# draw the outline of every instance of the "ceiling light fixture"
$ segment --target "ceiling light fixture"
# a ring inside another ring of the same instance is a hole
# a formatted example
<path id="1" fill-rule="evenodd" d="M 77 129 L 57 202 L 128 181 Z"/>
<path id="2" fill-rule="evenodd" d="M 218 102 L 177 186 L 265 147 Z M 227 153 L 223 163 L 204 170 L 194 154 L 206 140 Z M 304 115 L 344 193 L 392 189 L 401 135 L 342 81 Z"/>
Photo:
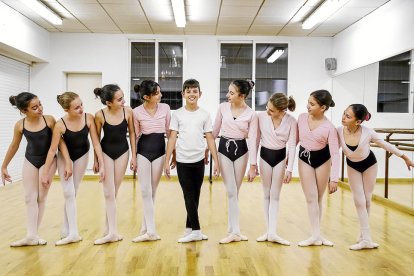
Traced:
<path id="1" fill-rule="evenodd" d="M 308 1 L 304 3 L 302 7 L 299 9 L 291 20 L 291 22 L 296 23 L 302 21 L 305 16 L 319 4 L 320 0 L 308 0 Z"/>
<path id="2" fill-rule="evenodd" d="M 186 24 L 186 18 L 184 4 L 184 0 L 171 0 L 172 6 L 176 24 L 176 26 L 180 28 L 184 28 Z"/>
<path id="3" fill-rule="evenodd" d="M 321 4 L 313 13 L 309 15 L 303 23 L 302 26 L 303 29 L 311 29 L 317 24 L 324 21 L 332 15 L 338 10 L 346 4 L 349 0 L 327 0 Z"/>
<path id="4" fill-rule="evenodd" d="M 41 2 L 37 0 L 21 0 L 22 4 L 23 3 L 31 9 L 49 22 L 55 25 L 62 25 L 62 18 L 55 13 L 45 5 Z"/>
<path id="5" fill-rule="evenodd" d="M 282 49 L 278 49 L 276 50 L 275 50 L 271 56 L 267 59 L 267 63 L 274 63 L 284 52 L 284 50 Z"/>

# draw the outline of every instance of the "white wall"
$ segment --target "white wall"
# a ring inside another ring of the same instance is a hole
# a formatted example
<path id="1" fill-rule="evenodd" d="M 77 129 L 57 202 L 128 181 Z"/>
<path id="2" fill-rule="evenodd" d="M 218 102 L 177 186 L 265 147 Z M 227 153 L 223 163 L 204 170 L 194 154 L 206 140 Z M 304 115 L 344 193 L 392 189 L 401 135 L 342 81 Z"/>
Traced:
<path id="1" fill-rule="evenodd" d="M 413 14 L 414 10 L 414 0 L 392 0 L 337 35 L 333 39 L 333 43 L 332 56 L 337 59 L 337 69 L 335 73 L 337 75 L 344 73 L 381 60 L 409 50 L 414 49 L 414 18 Z"/>
<path id="2" fill-rule="evenodd" d="M 65 77 L 65 72 L 101 72 L 103 84 L 116 83 L 124 90 L 127 101 L 129 97 L 129 57 L 128 50 L 129 40 L 150 39 L 175 40 L 183 40 L 187 57 L 184 63 L 184 78 L 195 78 L 199 80 L 204 94 L 200 101 L 200 105 L 209 110 L 214 120 L 219 100 L 219 61 L 218 57 L 220 40 L 252 40 L 266 42 L 289 42 L 289 93 L 295 97 L 298 106 L 296 114 L 305 111 L 307 96 L 311 91 L 322 88 L 331 89 L 331 78 L 324 69 L 324 59 L 331 56 L 331 38 L 267 37 L 228 37 L 206 36 L 167 36 L 92 34 L 72 34 L 50 33 L 50 56 L 48 64 L 37 64 L 33 66 L 31 73 L 31 91 L 38 94 L 44 104 L 46 113 L 58 116 L 62 114 L 61 108 L 56 104 L 55 95 L 61 92 L 66 88 Z"/>
<path id="3" fill-rule="evenodd" d="M 30 20 L 1 2 L 0 3 L 0 52 L 4 54 L 24 61 L 28 63 L 35 61 L 41 62 L 42 61 L 47 61 L 49 56 L 49 32 L 39 26 Z"/>

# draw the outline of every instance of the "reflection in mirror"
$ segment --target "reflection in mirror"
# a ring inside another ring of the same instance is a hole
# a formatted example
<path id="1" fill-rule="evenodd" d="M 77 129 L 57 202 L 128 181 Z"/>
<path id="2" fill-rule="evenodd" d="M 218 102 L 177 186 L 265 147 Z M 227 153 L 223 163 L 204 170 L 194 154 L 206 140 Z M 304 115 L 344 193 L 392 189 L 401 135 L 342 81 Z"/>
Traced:
<path id="1" fill-rule="evenodd" d="M 272 94 L 277 92 L 287 94 L 287 83 L 288 61 L 288 44 L 277 44 L 271 43 L 262 44 L 256 43 L 256 74 L 255 78 L 256 82 L 255 87 L 255 111 L 262 111 L 266 110 L 266 105 L 268 100 Z"/>
<path id="2" fill-rule="evenodd" d="M 332 81 L 332 92 L 337 105 L 332 110 L 332 122 L 338 126 L 341 121 L 342 113 L 350 104 L 357 103 L 364 104 L 372 115 L 372 119 L 362 124 L 373 129 L 403 129 L 413 130 L 414 122 L 414 104 L 413 93 L 414 87 L 412 82 L 414 73 L 411 69 L 413 56 L 411 50 L 397 55 L 365 66 L 334 77 Z M 389 158 L 388 177 L 388 199 L 404 207 L 414 209 L 414 187 L 413 170 L 409 171 L 402 159 L 393 155 Z M 376 147 L 370 147 L 377 159 L 378 168 L 377 180 L 373 194 L 381 198 L 385 198 L 386 158 L 386 153 L 384 149 Z M 412 161 L 414 146 L 414 134 L 393 134 L 390 138 L 390 143 L 397 145 Z M 388 134 L 379 132 L 380 137 L 385 140 Z M 345 164 L 345 178 L 347 178 L 347 170 Z"/>
<path id="3" fill-rule="evenodd" d="M 381 61 L 379 63 L 378 95 L 377 106 L 377 112 L 407 113 L 408 112 L 410 73 L 411 50 L 407 52 L 403 53 Z"/>

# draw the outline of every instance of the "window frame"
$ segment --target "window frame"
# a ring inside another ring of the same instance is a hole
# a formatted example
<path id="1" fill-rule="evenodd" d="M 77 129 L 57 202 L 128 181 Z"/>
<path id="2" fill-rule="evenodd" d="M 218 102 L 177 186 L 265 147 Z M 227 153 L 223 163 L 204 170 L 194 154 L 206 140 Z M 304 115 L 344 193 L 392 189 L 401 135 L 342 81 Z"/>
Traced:
<path id="1" fill-rule="evenodd" d="M 186 74 L 187 74 L 186 70 L 187 58 L 186 43 L 184 39 L 163 39 L 156 38 L 152 39 L 128 39 L 128 75 L 129 101 L 130 104 L 131 100 L 131 96 L 130 94 L 132 89 L 131 84 L 131 77 L 132 62 L 131 58 L 132 43 L 155 43 L 155 69 L 154 67 L 155 72 L 154 76 L 155 82 L 159 83 L 159 79 L 160 77 L 158 72 L 159 70 L 159 44 L 164 42 L 169 43 L 182 43 L 183 50 L 182 73 L 182 79 L 183 77 L 182 83 L 186 78 Z M 181 106 L 185 105 L 183 101 Z M 162 86 L 161 91 L 162 93 Z"/>
<path id="2" fill-rule="evenodd" d="M 290 74 L 291 66 L 289 66 L 289 63 L 291 55 L 291 45 L 290 41 L 280 40 L 282 41 L 258 40 L 251 39 L 241 40 L 222 40 L 218 39 L 218 72 L 219 72 L 217 101 L 220 105 L 220 86 L 221 76 L 220 69 L 221 47 L 222 44 L 236 44 L 234 43 L 243 44 L 252 44 L 252 79 L 256 84 L 256 44 L 286 44 L 288 49 L 287 59 L 287 90 L 286 95 L 289 96 L 290 86 Z M 256 112 L 256 87 L 254 87 L 250 95 L 252 102 L 251 108 Z M 272 95 L 275 91 L 271 91 Z"/>

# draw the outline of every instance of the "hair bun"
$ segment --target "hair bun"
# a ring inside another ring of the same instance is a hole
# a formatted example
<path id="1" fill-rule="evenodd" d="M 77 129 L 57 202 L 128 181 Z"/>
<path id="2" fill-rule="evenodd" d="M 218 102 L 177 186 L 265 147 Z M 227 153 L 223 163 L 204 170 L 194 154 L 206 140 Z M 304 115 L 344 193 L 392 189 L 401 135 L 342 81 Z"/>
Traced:
<path id="1" fill-rule="evenodd" d="M 330 107 L 335 107 L 335 102 L 332 100 L 331 99 Z"/>
<path id="2" fill-rule="evenodd" d="M 139 93 L 141 86 L 139 84 L 135 84 L 137 85 L 134 85 L 133 90 L 137 93 Z"/>
<path id="3" fill-rule="evenodd" d="M 95 88 L 94 91 L 93 91 L 96 96 L 101 96 L 101 95 L 103 91 L 103 89 L 98 87 L 99 88 Z"/>
<path id="4" fill-rule="evenodd" d="M 371 115 L 368 111 L 367 114 L 365 117 L 365 121 L 369 121 L 371 117 Z"/>
<path id="5" fill-rule="evenodd" d="M 288 111 L 289 109 L 292 113 L 296 108 L 296 103 L 293 97 L 291 96 L 289 96 L 288 99 L 288 107 L 287 105 Z"/>
<path id="6" fill-rule="evenodd" d="M 16 106 L 16 96 L 10 96 L 9 98 L 9 102 L 10 102 L 12 106 Z"/>
<path id="7" fill-rule="evenodd" d="M 250 89 L 253 89 L 254 85 L 255 87 L 255 82 L 252 80 L 248 80 L 248 82 Z"/>

